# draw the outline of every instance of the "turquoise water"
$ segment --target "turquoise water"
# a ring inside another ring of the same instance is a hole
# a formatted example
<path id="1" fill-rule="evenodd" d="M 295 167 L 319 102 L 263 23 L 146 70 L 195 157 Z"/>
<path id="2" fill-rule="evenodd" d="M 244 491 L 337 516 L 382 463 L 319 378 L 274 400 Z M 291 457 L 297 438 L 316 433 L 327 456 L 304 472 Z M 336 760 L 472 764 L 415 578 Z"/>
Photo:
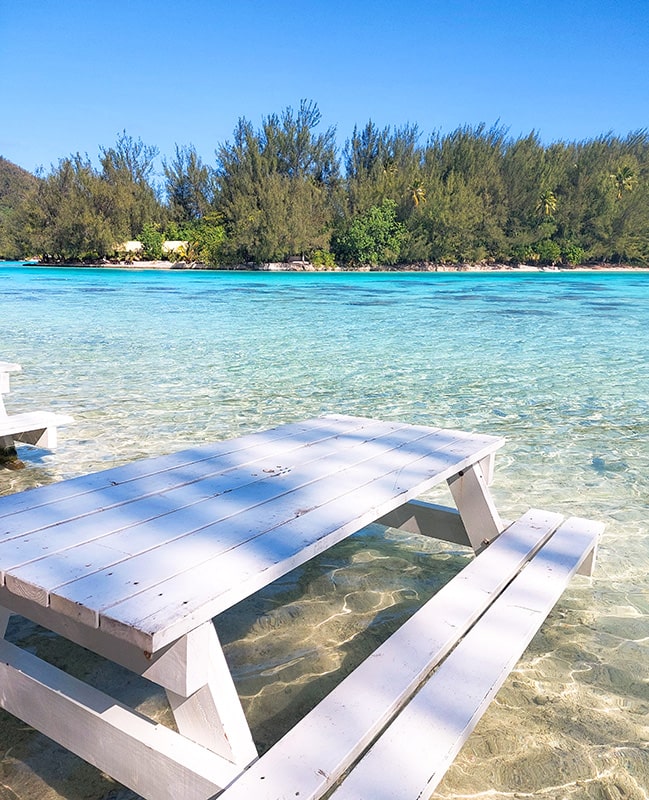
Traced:
<path id="1" fill-rule="evenodd" d="M 76 424 L 62 429 L 57 453 L 21 450 L 27 469 L 0 472 L 0 493 L 8 493 L 184 447 L 332 411 L 476 430 L 508 437 L 499 457 L 493 491 L 502 515 L 510 519 L 533 506 L 605 520 L 607 526 L 594 579 L 576 578 L 437 791 L 441 797 L 649 798 L 649 594 L 648 590 L 649 274 L 592 272 L 379 274 L 243 273 L 54 269 L 0 265 L 1 359 L 22 364 L 6 400 L 7 411 L 49 407 L 75 416 Z M 264 748 L 379 637 L 465 563 L 466 555 L 413 536 L 406 541 L 372 527 L 316 564 L 241 607 L 219 625 L 256 738 Z M 92 798 L 110 791 L 100 782 Z"/>

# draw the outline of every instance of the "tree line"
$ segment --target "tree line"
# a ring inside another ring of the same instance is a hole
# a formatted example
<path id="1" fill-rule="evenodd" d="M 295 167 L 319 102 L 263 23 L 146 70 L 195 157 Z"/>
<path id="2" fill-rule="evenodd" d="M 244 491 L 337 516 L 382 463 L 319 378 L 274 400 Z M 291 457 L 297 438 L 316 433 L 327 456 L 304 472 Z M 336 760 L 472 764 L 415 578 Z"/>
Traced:
<path id="1" fill-rule="evenodd" d="M 49 261 L 74 262 L 125 257 L 119 246 L 130 239 L 141 240 L 146 258 L 161 258 L 164 239 L 187 242 L 174 257 L 214 266 L 279 261 L 298 256 L 318 266 L 480 262 L 578 264 L 590 261 L 639 264 L 649 263 L 649 134 L 645 129 L 622 136 L 609 133 L 584 141 L 543 144 L 536 133 L 512 138 L 503 126 L 463 126 L 448 134 L 436 133 L 424 138 L 416 125 L 381 128 L 371 121 L 355 130 L 339 150 L 334 127 L 321 128 L 321 114 L 315 102 L 302 101 L 298 107 L 265 117 L 258 128 L 240 118 L 231 139 L 216 146 L 213 163 L 205 162 L 192 145 L 177 145 L 172 158 L 162 159 L 162 174 L 157 177 L 158 149 L 122 132 L 113 146 L 100 149 L 97 164 L 79 153 L 63 158 L 44 175 L 17 178 L 14 167 L 12 193 L 3 192 L 2 176 L 10 163 L 0 159 L 0 256 L 18 258 L 37 256 Z"/>

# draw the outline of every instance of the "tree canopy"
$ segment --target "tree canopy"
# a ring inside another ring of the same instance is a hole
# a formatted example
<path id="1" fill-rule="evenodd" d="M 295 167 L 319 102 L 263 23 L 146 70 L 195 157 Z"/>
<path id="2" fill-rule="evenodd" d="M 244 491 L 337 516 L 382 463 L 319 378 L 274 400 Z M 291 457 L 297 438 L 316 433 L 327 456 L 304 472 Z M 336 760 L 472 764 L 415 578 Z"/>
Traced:
<path id="1" fill-rule="evenodd" d="M 371 121 L 355 129 L 339 150 L 334 126 L 324 128 L 317 104 L 306 101 L 265 117 L 258 128 L 241 117 L 229 141 L 215 143 L 213 163 L 202 160 L 192 144 L 176 145 L 174 157 L 159 161 L 157 148 L 121 132 L 114 145 L 100 148 L 96 162 L 77 153 L 63 158 L 46 173 L 35 178 L 0 157 L 0 257 L 40 256 L 51 260 L 70 261 L 116 257 L 123 242 L 139 238 L 148 253 L 159 253 L 164 238 L 186 241 L 184 256 L 216 265 L 284 260 L 295 255 L 321 264 L 370 265 L 421 262 L 449 263 L 486 261 L 576 264 L 588 261 L 649 264 L 649 134 L 645 129 L 620 136 L 608 133 L 587 141 L 543 144 L 536 133 L 512 138 L 502 126 L 463 126 L 447 134 L 436 132 L 426 138 L 415 124 L 381 128 Z"/>

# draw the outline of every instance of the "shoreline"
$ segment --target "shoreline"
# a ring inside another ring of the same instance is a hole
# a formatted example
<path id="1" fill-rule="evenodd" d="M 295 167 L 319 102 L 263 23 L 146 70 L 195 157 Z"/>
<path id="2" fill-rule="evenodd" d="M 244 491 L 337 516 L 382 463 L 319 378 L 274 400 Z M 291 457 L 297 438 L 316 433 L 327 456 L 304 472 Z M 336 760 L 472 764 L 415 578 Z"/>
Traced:
<path id="1" fill-rule="evenodd" d="M 194 271 L 217 272 L 275 272 L 344 273 L 431 273 L 435 272 L 454 273 L 486 272 L 497 273 L 564 273 L 587 272 L 649 272 L 649 266 L 641 266 L 602 264 L 567 266 L 539 266 L 526 264 L 514 265 L 500 264 L 456 264 L 452 265 L 427 263 L 374 267 L 316 267 L 306 262 L 274 262 L 263 264 L 244 264 L 213 267 L 200 263 L 160 261 L 147 261 L 83 264 L 52 263 L 36 261 L 15 262 L 27 267 L 56 268 L 108 269 L 140 271 Z"/>

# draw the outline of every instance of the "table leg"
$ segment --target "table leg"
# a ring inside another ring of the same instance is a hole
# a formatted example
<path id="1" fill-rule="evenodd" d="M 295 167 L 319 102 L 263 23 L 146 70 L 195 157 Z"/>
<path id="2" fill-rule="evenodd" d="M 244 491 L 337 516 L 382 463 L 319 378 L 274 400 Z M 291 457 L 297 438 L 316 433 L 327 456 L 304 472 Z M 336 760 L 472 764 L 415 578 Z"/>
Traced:
<path id="1" fill-rule="evenodd" d="M 486 482 L 487 486 L 491 485 L 494 479 L 495 463 L 496 453 L 492 452 L 478 463 Z"/>
<path id="2" fill-rule="evenodd" d="M 49 609 L 10 594 L 3 589 L 0 593 L 0 603 L 5 599 L 11 610 L 0 604 L 0 638 L 4 635 L 10 614 L 18 613 L 136 673 L 165 689 L 179 732 L 186 737 L 242 768 L 257 758 L 257 752 L 213 623 L 208 621 L 156 653 L 144 653 L 137 648 L 70 619 L 51 613 Z"/>
<path id="3" fill-rule="evenodd" d="M 5 636 L 9 620 L 13 612 L 0 605 L 0 639 Z"/>
<path id="4" fill-rule="evenodd" d="M 180 642 L 185 641 L 194 663 L 185 658 L 175 666 L 182 670 L 197 669 L 204 674 L 204 684 L 187 696 L 165 688 L 178 729 L 181 734 L 242 767 L 248 765 L 257 758 L 257 752 L 213 623 L 209 621 L 187 635 Z M 165 681 L 158 675 L 155 679 L 164 685 Z"/>
<path id="5" fill-rule="evenodd" d="M 49 610 L 1 590 L 0 599 L 13 607 L 0 606 L 0 706 L 106 772 L 144 797 L 160 800 L 204 800 L 227 785 L 258 756 L 212 622 L 206 623 L 158 652 L 151 654 L 68 619 L 50 614 Z M 23 615 L 137 673 L 165 688 L 173 707 L 178 733 L 152 721 L 101 692 L 44 662 L 3 639 L 9 618 L 15 613 Z M 151 764 L 151 768 L 143 771 L 142 763 Z"/>
<path id="6" fill-rule="evenodd" d="M 4 639 L 0 639 L 0 706 L 9 712 L 149 800 L 206 800 L 213 797 L 235 779 L 242 769 L 189 739 L 135 712 L 112 697 L 84 683 Z"/>
<path id="7" fill-rule="evenodd" d="M 488 544 L 503 531 L 504 525 L 496 508 L 488 486 L 488 477 L 484 473 L 481 464 L 475 464 L 448 479 L 448 483 L 473 549 L 478 551 Z"/>

